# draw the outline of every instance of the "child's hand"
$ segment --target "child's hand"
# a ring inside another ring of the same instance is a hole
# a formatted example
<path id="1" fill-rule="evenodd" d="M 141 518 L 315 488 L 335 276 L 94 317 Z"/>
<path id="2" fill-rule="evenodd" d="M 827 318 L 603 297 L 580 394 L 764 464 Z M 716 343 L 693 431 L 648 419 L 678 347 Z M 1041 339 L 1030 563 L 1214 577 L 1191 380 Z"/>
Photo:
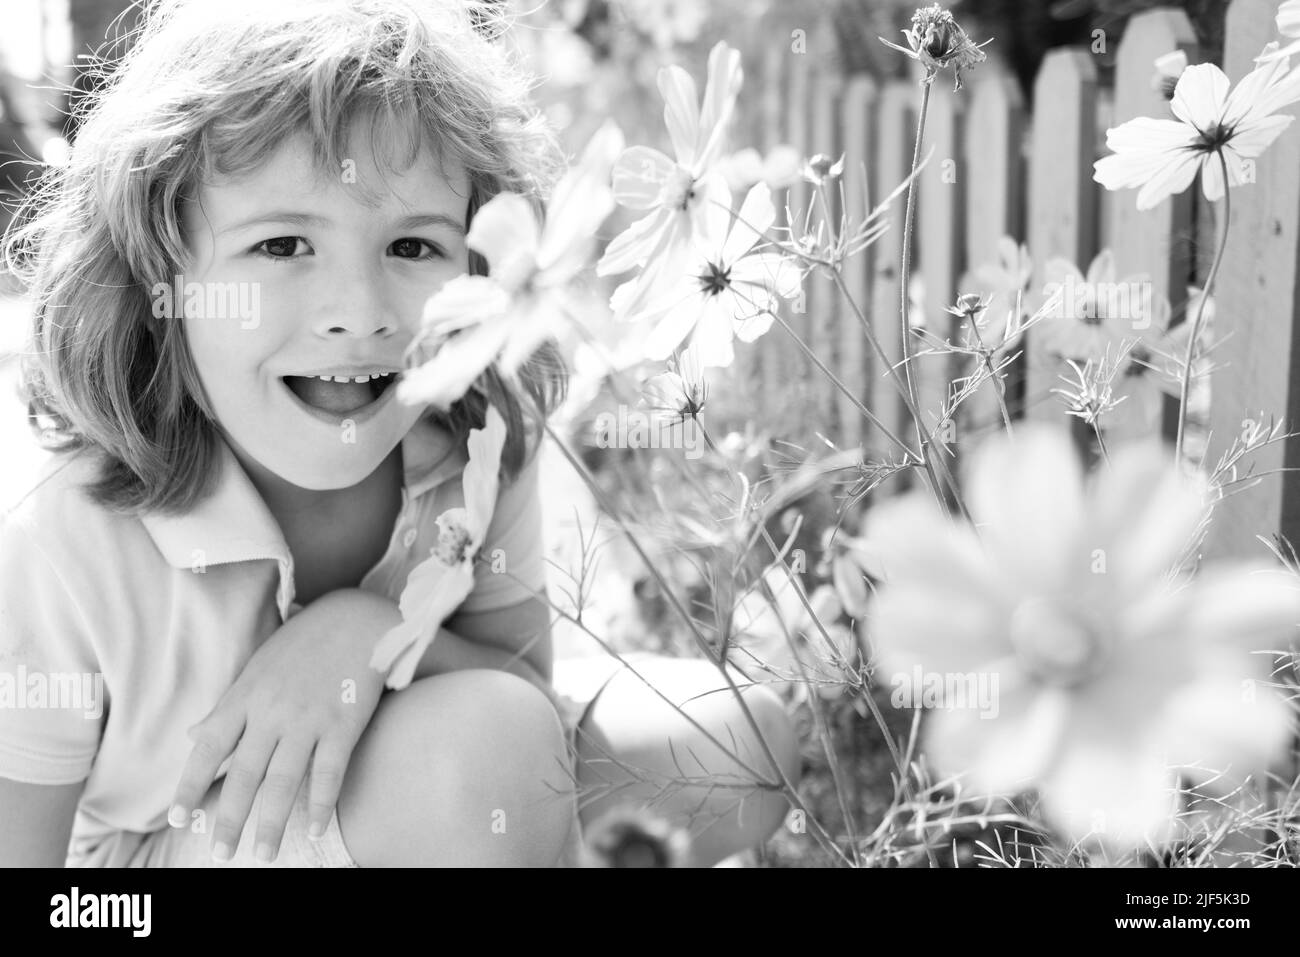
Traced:
<path id="1" fill-rule="evenodd" d="M 213 856 L 220 861 L 233 856 L 259 787 L 263 794 L 256 839 L 258 860 L 275 859 L 287 821 L 310 763 L 309 835 L 322 835 L 334 811 L 352 751 L 376 709 L 383 690 L 384 676 L 368 666 L 376 639 L 401 620 L 397 605 L 389 599 L 359 590 L 343 590 L 325 595 L 288 620 L 257 650 L 213 711 L 188 732 L 195 744 L 182 775 L 168 820 L 186 822 L 192 809 L 200 806 L 222 763 L 234 753 L 222 787 L 213 840 Z"/>

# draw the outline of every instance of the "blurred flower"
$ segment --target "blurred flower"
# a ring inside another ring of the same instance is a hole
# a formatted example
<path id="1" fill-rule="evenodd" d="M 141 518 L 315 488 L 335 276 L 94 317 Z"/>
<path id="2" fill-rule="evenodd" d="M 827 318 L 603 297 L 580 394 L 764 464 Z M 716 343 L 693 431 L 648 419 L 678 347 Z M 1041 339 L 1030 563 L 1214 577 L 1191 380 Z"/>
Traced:
<path id="1" fill-rule="evenodd" d="M 1287 0 L 1279 8 L 1276 18 L 1277 29 L 1283 36 L 1296 39 L 1291 43 L 1279 49 L 1271 43 L 1257 61 L 1266 62 L 1287 57 L 1300 51 L 1300 0 Z"/>
<path id="2" fill-rule="evenodd" d="M 971 280 L 962 284 L 973 284 L 993 298 L 1004 297 L 1008 306 L 1014 306 L 1018 297 L 1026 291 L 1033 271 L 1033 263 L 1027 248 L 1024 244 L 1018 244 L 1011 236 L 1002 236 L 997 243 L 997 261 L 982 264 L 973 270 Z"/>
<path id="3" fill-rule="evenodd" d="M 670 823 L 647 809 L 636 809 L 623 805 L 604 814 L 584 831 L 584 843 L 591 866 L 617 868 L 671 868 L 688 866 L 691 842 L 685 830 Z"/>
<path id="4" fill-rule="evenodd" d="M 463 473 L 464 507 L 449 509 L 437 517 L 440 536 L 430 555 L 411 571 L 398 602 L 403 622 L 383 635 L 375 646 L 370 663 L 372 668 L 388 672 L 386 686 L 398 690 L 410 684 L 421 657 L 446 619 L 468 597 L 475 583 L 473 564 L 484 539 L 495 508 L 498 489 L 501 454 L 506 432 L 505 422 L 494 406 L 488 406 L 484 428 L 471 431 L 468 440 L 468 463 Z"/>
<path id="5" fill-rule="evenodd" d="M 707 397 L 707 385 L 696 355 L 689 350 L 673 363 L 674 367 L 649 379 L 643 387 L 642 403 L 656 416 L 677 424 L 696 416 L 704 409 Z"/>
<path id="6" fill-rule="evenodd" d="M 834 529 L 828 529 L 824 549 L 828 554 L 829 570 L 835 592 L 849 618 L 860 619 L 866 615 L 869 596 L 868 579 L 877 580 L 884 576 L 877 550 L 869 540 L 851 536 L 834 534 Z"/>
<path id="7" fill-rule="evenodd" d="M 978 294 L 967 293 L 959 296 L 956 303 L 952 306 L 946 307 L 945 311 L 967 322 L 972 323 L 977 326 L 983 326 L 983 317 L 986 312 L 991 301 L 991 297 L 987 298 L 982 297 Z"/>
<path id="8" fill-rule="evenodd" d="M 665 121 L 677 160 L 649 147 L 635 146 L 624 151 L 613 168 L 613 193 L 618 203 L 630 209 L 649 212 L 612 241 L 597 265 L 598 276 L 616 275 L 639 265 L 645 267 L 639 277 L 623 285 L 632 286 L 619 297 L 621 305 L 636 310 L 642 293 L 651 285 L 661 258 L 670 259 L 679 248 L 689 248 L 692 238 L 702 232 L 712 209 L 717 205 L 729 206 L 730 196 L 724 177 L 715 168 L 725 142 L 725 134 L 743 78 L 739 53 L 720 41 L 709 55 L 708 78 L 701 107 L 692 77 L 677 65 L 659 70 L 658 83 L 665 102 Z M 626 315 L 616 306 L 616 315 Z"/>
<path id="9" fill-rule="evenodd" d="M 702 367 L 724 367 L 734 360 L 733 338 L 751 342 L 769 329 L 779 299 L 797 295 L 800 275 L 793 263 L 778 253 L 755 252 L 776 217 L 768 186 L 759 183 L 750 190 L 734 223 L 728 232 L 729 203 L 706 209 L 707 229 L 691 246 L 667 260 L 640 310 L 625 312 L 631 320 L 642 319 L 656 323 L 645 344 L 646 358 L 662 361 L 689 336 L 693 359 Z"/>
<path id="10" fill-rule="evenodd" d="M 1085 277 L 1072 262 L 1059 257 L 1049 260 L 1044 267 L 1045 294 L 1060 293 L 1059 305 L 1040 327 L 1043 347 L 1063 358 L 1081 361 L 1099 360 L 1108 352 L 1116 352 L 1128 343 L 1142 341 L 1154 335 L 1152 287 L 1145 275 L 1132 275 L 1116 281 L 1114 257 L 1109 249 L 1104 249 L 1093 260 Z"/>
<path id="11" fill-rule="evenodd" d="M 1285 646 L 1300 619 L 1300 595 L 1292 576 L 1240 566 L 1210 566 L 1192 580 L 1175 568 L 1203 521 L 1207 507 L 1206 482 L 1175 469 L 1163 451 L 1145 443 L 1122 449 L 1088 487 L 1068 435 L 1040 426 L 997 437 L 978 450 L 969 475 L 967 502 L 976 526 L 953 523 L 920 493 L 882 506 L 871 529 L 886 570 L 867 620 L 880 674 L 991 675 L 998 677 L 996 717 L 947 701 L 927 715 L 924 748 L 940 774 L 967 773 L 967 783 L 978 792 L 1005 794 L 1036 787 L 1049 822 L 1078 840 L 1090 836 L 1124 846 L 1169 837 L 1178 770 L 1188 769 L 1205 784 L 1212 772 L 1223 772 L 1222 786 L 1264 767 L 1289 741 L 1289 708 L 1267 686 L 1267 661 L 1251 652 Z"/>
<path id="12" fill-rule="evenodd" d="M 614 124 L 606 124 L 590 141 L 579 164 L 564 175 L 555 188 L 544 226 L 540 226 L 527 198 L 513 193 L 499 193 L 474 214 L 466 243 L 488 260 L 490 276 L 464 275 L 448 281 L 425 305 L 421 332 L 407 352 L 416 355 L 432 350 L 432 359 L 406 372 L 398 384 L 398 399 L 409 404 L 428 403 L 443 410 L 459 399 L 494 360 L 505 375 L 511 375 L 564 322 L 580 313 L 570 286 L 585 266 L 595 231 L 613 208 L 613 199 L 607 184 L 611 165 L 622 144 L 622 135 Z"/>
<path id="13" fill-rule="evenodd" d="M 823 186 L 828 179 L 836 179 L 843 173 L 845 158 L 842 153 L 838 160 L 833 160 L 828 155 L 819 153 L 808 159 L 802 170 L 802 178 L 815 186 Z"/>
<path id="14" fill-rule="evenodd" d="M 719 161 L 717 169 L 722 173 L 731 192 L 743 192 L 756 183 L 763 182 L 773 191 L 788 187 L 800 179 L 802 166 L 802 156 L 793 146 L 781 144 L 772 148 L 765 158 L 751 147 L 744 148 Z"/>
<path id="15" fill-rule="evenodd" d="M 753 680 L 773 684 L 792 684 L 802 689 L 802 674 L 806 673 L 821 698 L 832 699 L 842 694 L 848 673 L 857 657 L 857 641 L 852 629 L 842 622 L 843 609 L 833 587 L 824 584 L 806 597 L 808 608 L 804 605 L 803 590 L 781 566 L 773 566 L 762 576 L 771 598 L 759 587 L 752 588 L 741 597 L 733 613 L 733 641 L 729 661 Z"/>
<path id="16" fill-rule="evenodd" d="M 1114 383 L 1117 393 L 1127 400 L 1116 409 L 1107 421 L 1108 429 L 1122 436 L 1138 437 L 1151 434 L 1160 421 L 1165 395 L 1180 399 L 1181 377 L 1193 317 L 1199 307 L 1202 290 L 1188 287 L 1187 320 L 1133 346 L 1121 374 Z M 1205 315 L 1193 364 L 1192 377 L 1194 382 L 1205 379 L 1210 372 L 1208 350 L 1211 343 L 1215 305 L 1212 297 L 1206 304 Z M 1167 315 L 1168 303 L 1162 302 L 1163 310 Z M 1167 316 L 1160 326 L 1167 327 Z"/>
<path id="17" fill-rule="evenodd" d="M 1162 93 L 1166 100 L 1172 99 L 1179 79 L 1188 66 L 1188 59 L 1185 51 L 1179 50 L 1160 56 L 1154 61 L 1155 73 L 1152 78 L 1152 88 Z"/>
<path id="18" fill-rule="evenodd" d="M 1169 196 L 1186 190 L 1200 170 L 1204 196 L 1213 203 L 1224 196 L 1224 178 L 1218 155 L 1226 161 L 1230 187 L 1251 181 L 1245 162 L 1259 156 L 1295 117 L 1271 115 L 1300 98 L 1300 68 L 1288 72 L 1288 61 L 1284 58 L 1260 64 L 1230 92 L 1228 77 L 1214 64 L 1199 64 L 1186 68 L 1176 86 L 1170 109 L 1178 120 L 1137 118 L 1107 131 L 1107 145 L 1114 153 L 1095 162 L 1094 180 L 1111 190 L 1139 187 L 1137 209 L 1151 209 Z"/>
<path id="19" fill-rule="evenodd" d="M 881 38 L 886 45 L 920 62 L 926 70 L 925 82 L 930 83 L 938 72 L 951 65 L 955 76 L 955 91 L 962 88 L 962 72 L 985 60 L 986 56 L 980 48 L 988 44 L 991 40 L 978 45 L 974 44 L 948 11 L 936 3 L 916 10 L 913 16 L 911 30 L 901 30 L 909 46 L 904 47 Z"/>

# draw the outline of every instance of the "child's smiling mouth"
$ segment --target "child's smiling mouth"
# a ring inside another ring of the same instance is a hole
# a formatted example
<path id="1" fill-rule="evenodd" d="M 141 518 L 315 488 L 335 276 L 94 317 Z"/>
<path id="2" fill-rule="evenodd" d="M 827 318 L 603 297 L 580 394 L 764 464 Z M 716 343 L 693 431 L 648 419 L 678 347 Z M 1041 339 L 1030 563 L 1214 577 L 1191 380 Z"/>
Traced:
<path id="1" fill-rule="evenodd" d="M 316 410 L 334 416 L 351 414 L 373 405 L 387 392 L 396 379 L 396 372 L 357 372 L 344 374 L 296 375 L 283 376 L 282 380 L 290 391 L 300 402 L 311 410 Z"/>

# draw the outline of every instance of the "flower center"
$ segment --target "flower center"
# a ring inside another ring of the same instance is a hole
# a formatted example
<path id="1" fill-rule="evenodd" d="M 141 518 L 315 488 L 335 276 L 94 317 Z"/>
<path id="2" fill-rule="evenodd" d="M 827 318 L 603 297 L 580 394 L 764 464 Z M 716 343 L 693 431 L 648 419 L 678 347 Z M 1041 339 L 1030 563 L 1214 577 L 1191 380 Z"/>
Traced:
<path id="1" fill-rule="evenodd" d="M 706 267 L 708 271 L 698 277 L 702 289 L 707 296 L 715 296 L 720 294 L 730 286 L 730 269 L 719 263 L 709 262 Z"/>
<path id="2" fill-rule="evenodd" d="M 440 562 L 449 567 L 454 567 L 465 560 L 467 551 L 471 541 L 471 532 L 460 523 L 449 523 L 440 526 L 438 541 L 434 551 Z"/>
<path id="3" fill-rule="evenodd" d="M 1200 141 L 1195 148 L 1205 152 L 1215 152 L 1227 144 L 1233 137 L 1235 130 L 1231 125 L 1227 127 L 1216 125 L 1201 131 Z"/>
<path id="4" fill-rule="evenodd" d="M 678 166 L 664 185 L 659 198 L 660 204 L 675 209 L 686 210 L 695 196 L 695 181 L 690 171 Z"/>
<path id="5" fill-rule="evenodd" d="M 1019 658 L 1033 675 L 1045 683 L 1062 687 L 1070 687 L 1083 683 L 1096 674 L 1105 657 L 1103 637 L 1075 613 L 1055 600 L 1038 597 L 1023 600 L 1013 612 L 1010 624 L 1010 638 Z"/>

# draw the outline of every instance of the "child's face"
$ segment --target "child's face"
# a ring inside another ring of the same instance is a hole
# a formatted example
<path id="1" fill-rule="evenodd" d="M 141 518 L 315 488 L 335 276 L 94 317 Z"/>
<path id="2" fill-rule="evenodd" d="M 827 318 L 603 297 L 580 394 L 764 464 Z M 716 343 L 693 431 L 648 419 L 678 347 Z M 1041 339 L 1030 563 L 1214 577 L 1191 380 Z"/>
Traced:
<path id="1" fill-rule="evenodd" d="M 310 140 L 301 136 L 288 140 L 255 172 L 202 185 L 195 202 L 186 203 L 182 217 L 192 261 L 179 279 L 189 347 L 217 422 L 236 453 L 295 485 L 313 490 L 354 486 L 376 469 L 424 411 L 400 404 L 391 386 L 419 324 L 424 302 L 448 280 L 469 270 L 465 231 L 470 189 L 464 166 L 423 151 L 411 168 L 401 173 L 375 163 L 386 151 L 359 131 L 352 159 L 332 175 L 317 170 Z M 386 379 L 357 382 L 358 378 L 386 374 Z"/>

